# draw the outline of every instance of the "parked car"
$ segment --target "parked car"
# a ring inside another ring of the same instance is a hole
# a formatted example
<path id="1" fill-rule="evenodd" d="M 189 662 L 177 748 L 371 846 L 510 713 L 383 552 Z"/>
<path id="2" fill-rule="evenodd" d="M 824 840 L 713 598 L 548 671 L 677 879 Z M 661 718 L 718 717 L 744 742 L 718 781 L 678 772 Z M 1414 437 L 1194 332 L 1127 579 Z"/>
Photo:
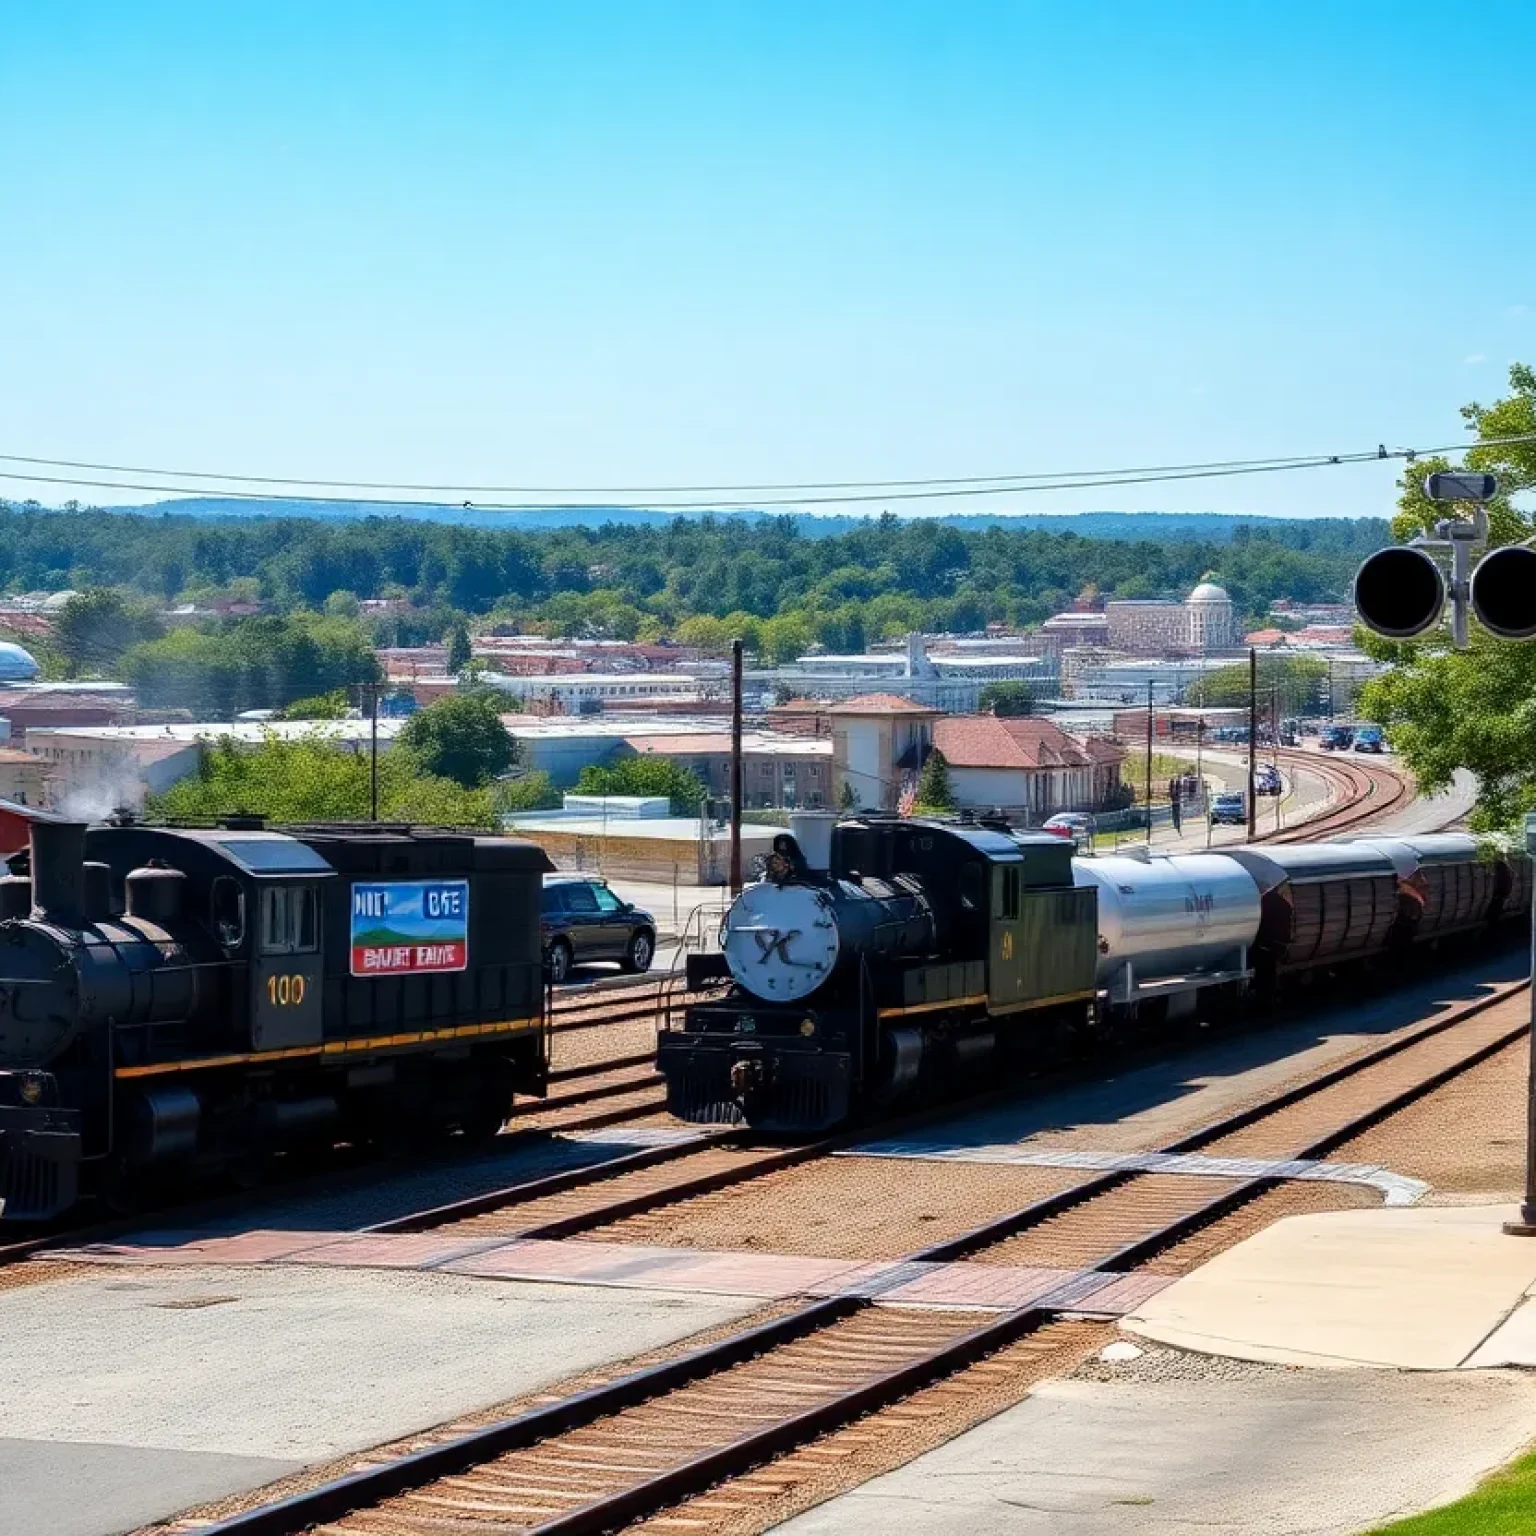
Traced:
<path id="1" fill-rule="evenodd" d="M 1276 796 L 1283 793 L 1283 781 L 1278 769 L 1271 765 L 1263 765 L 1255 771 L 1255 791 L 1256 795 Z"/>
<path id="2" fill-rule="evenodd" d="M 1042 825 L 1041 830 L 1063 838 L 1079 841 L 1092 838 L 1095 830 L 1095 823 L 1092 816 L 1082 813 L 1060 813 L 1047 819 Z"/>
<path id="3" fill-rule="evenodd" d="M 1358 752 L 1381 754 L 1387 750 L 1387 745 L 1383 731 L 1378 726 L 1363 726 L 1354 734 L 1353 749 Z"/>
<path id="4" fill-rule="evenodd" d="M 1225 792 L 1216 796 L 1211 808 L 1210 819 L 1213 825 L 1246 825 L 1247 815 L 1245 796 L 1239 792 Z"/>
<path id="5" fill-rule="evenodd" d="M 1353 726 L 1329 725 L 1322 731 L 1319 741 L 1320 749 L 1325 751 L 1340 750 L 1349 750 L 1354 738 Z"/>
<path id="6" fill-rule="evenodd" d="M 649 970 L 656 948 L 656 922 L 651 914 L 618 897 L 604 881 L 574 874 L 544 875 L 541 920 L 546 971 L 551 983 L 566 982 L 574 966 L 597 961 L 617 961 L 624 971 L 640 973 Z"/>

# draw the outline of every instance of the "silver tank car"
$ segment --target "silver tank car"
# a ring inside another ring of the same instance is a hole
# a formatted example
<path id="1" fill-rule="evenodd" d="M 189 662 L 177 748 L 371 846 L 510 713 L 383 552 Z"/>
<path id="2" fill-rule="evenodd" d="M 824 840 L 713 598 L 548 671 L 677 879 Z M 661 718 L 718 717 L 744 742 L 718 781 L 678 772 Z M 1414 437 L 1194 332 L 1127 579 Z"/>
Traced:
<path id="1" fill-rule="evenodd" d="M 1098 904 L 1098 984 L 1117 1005 L 1241 979 L 1248 973 L 1248 951 L 1258 933 L 1261 917 L 1260 893 L 1254 881 L 1238 863 L 1223 855 L 1188 854 L 1141 857 L 1117 855 L 1074 859 L 1074 884 L 1096 887 Z"/>

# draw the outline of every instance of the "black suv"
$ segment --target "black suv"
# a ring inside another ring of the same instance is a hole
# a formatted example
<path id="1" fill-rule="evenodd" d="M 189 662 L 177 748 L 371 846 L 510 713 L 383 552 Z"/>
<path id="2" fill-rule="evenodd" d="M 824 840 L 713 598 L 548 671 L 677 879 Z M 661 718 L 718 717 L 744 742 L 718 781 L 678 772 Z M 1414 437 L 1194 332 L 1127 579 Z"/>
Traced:
<path id="1" fill-rule="evenodd" d="M 621 899 L 602 881 L 578 875 L 545 875 L 542 896 L 542 937 L 547 973 L 553 984 L 567 981 L 574 965 L 598 961 L 616 961 L 627 972 L 647 972 L 654 956 L 656 943 L 655 919 L 650 914 Z"/>

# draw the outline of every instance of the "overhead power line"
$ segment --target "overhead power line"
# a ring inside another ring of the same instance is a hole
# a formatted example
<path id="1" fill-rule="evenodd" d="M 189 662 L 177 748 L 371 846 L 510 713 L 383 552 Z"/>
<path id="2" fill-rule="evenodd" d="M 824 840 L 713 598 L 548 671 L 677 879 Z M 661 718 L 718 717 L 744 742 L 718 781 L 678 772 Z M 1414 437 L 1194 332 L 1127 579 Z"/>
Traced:
<path id="1" fill-rule="evenodd" d="M 1043 480 L 1073 480 L 1092 476 L 1272 468 L 1312 462 L 1317 455 L 1092 470 L 1020 473 L 985 476 L 953 476 L 890 480 L 847 480 L 684 485 L 532 486 L 322 479 L 184 470 L 5 454 L 0 454 L 0 461 L 55 469 L 70 468 L 102 473 L 159 476 L 177 479 L 332 489 L 506 495 L 662 495 L 849 490 L 913 489 L 997 484 Z"/>
<path id="2" fill-rule="evenodd" d="M 609 489 L 606 494 L 632 496 L 646 509 L 669 511 L 729 511 L 789 507 L 920 501 L 1145 485 L 1301 471 L 1388 460 L 1412 461 L 1424 456 L 1465 453 L 1469 449 L 1536 442 L 1536 432 L 1473 443 L 1390 449 L 1380 444 L 1373 450 L 1269 459 L 1235 460 L 1129 469 L 910 481 L 848 481 L 753 487 L 697 487 L 693 490 L 817 490 L 818 494 L 781 494 L 747 499 L 657 500 L 641 487 Z M 309 486 L 360 490 L 415 490 L 429 487 L 393 482 L 322 481 L 128 468 L 0 453 L 0 463 L 63 468 L 98 468 L 115 478 L 29 473 L 0 469 L 0 480 L 230 499 L 262 500 L 287 499 L 338 505 L 357 505 L 359 497 L 314 493 Z M 570 501 L 465 501 L 462 506 L 480 511 L 509 513 L 556 509 L 580 511 L 610 511 L 613 503 Z M 370 496 L 367 503 L 409 511 L 443 507 L 442 500 Z M 115 477 L 138 474 L 231 482 L 223 485 L 175 484 Z M 594 493 L 576 488 L 552 489 L 540 493 L 555 496 Z M 294 488 L 285 493 L 238 488 L 250 484 Z M 429 488 L 456 495 L 475 488 L 440 486 Z"/>

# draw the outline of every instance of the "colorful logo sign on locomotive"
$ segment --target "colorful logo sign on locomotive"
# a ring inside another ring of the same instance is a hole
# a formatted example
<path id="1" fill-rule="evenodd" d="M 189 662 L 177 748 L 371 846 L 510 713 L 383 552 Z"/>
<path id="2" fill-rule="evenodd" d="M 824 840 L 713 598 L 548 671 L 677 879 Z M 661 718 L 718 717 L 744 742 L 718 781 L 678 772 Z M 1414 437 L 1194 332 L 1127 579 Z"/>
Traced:
<path id="1" fill-rule="evenodd" d="M 469 887 L 466 880 L 395 882 L 355 882 L 352 887 L 351 914 L 351 972 L 355 977 L 457 971 L 468 968 Z"/>

